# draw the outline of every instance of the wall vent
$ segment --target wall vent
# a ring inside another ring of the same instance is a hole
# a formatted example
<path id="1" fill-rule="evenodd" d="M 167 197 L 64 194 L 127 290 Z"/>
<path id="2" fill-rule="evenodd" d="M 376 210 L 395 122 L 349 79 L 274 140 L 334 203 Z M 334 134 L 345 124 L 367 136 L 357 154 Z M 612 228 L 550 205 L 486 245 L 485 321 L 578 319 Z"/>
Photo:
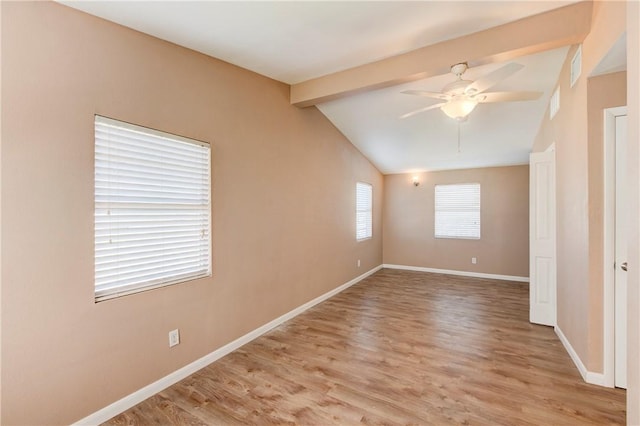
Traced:
<path id="1" fill-rule="evenodd" d="M 582 52 L 581 45 L 580 45 L 577 50 L 571 62 L 571 71 L 570 75 L 571 81 L 571 88 L 576 83 L 581 73 Z"/>
<path id="2" fill-rule="evenodd" d="M 550 119 L 553 119 L 555 115 L 556 115 L 560 108 L 560 89 L 559 85 L 557 89 L 556 89 L 551 97 L 550 102 L 549 109 Z"/>

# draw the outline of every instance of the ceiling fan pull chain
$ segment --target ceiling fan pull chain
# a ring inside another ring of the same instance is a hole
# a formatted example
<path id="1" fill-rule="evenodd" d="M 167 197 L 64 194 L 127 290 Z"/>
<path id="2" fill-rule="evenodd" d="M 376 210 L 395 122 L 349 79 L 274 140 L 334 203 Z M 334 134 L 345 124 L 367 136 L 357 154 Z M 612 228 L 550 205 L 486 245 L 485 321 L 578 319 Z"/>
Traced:
<path id="1" fill-rule="evenodd" d="M 461 152 L 460 145 L 460 121 L 458 121 L 457 124 L 457 137 L 458 147 L 457 152 L 459 153 Z"/>

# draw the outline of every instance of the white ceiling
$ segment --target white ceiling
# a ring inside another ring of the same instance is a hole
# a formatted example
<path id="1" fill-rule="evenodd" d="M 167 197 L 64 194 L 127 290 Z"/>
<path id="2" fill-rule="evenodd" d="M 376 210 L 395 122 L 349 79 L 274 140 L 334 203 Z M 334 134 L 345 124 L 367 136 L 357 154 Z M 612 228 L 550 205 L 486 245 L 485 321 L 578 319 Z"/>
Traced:
<path id="1" fill-rule="evenodd" d="M 626 52 L 627 48 L 626 43 L 626 34 L 623 33 L 597 65 L 591 73 L 590 77 L 605 74 L 627 70 L 627 57 Z"/>
<path id="2" fill-rule="evenodd" d="M 292 84 L 399 54 L 444 40 L 458 37 L 573 3 L 577 0 L 549 1 L 318 1 L 103 1 L 63 0 L 63 4 L 218 58 L 286 83 Z M 319 105 L 321 111 L 384 173 L 516 164 L 527 162 L 528 155 L 566 52 L 566 48 L 517 59 L 526 67 L 497 86 L 494 90 L 538 90 L 546 93 L 539 101 L 479 105 L 466 123 L 461 124 L 461 153 L 457 154 L 457 124 L 438 109 L 403 120 L 396 119 L 399 115 L 428 104 L 430 99 L 400 95 L 401 90 L 411 89 L 439 90 L 455 77 L 447 75 L 352 96 Z M 493 64 L 468 70 L 465 78 L 474 80 L 502 64 Z"/>

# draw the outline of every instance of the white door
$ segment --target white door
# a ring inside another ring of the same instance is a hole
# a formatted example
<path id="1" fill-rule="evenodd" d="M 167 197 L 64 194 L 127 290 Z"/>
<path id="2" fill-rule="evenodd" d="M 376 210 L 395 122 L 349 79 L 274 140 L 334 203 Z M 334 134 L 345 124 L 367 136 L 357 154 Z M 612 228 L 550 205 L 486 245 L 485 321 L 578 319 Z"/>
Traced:
<path id="1" fill-rule="evenodd" d="M 530 322 L 552 326 L 556 326 L 556 219 L 555 176 L 555 149 L 540 153 L 531 153 L 530 158 Z"/>
<path id="2" fill-rule="evenodd" d="M 626 388 L 627 366 L 627 281 L 626 265 L 627 261 L 627 213 L 628 209 L 627 200 L 626 175 L 627 115 L 615 116 L 615 155 L 616 159 L 615 180 L 615 264 L 614 290 L 615 310 L 614 318 L 615 330 L 614 334 L 615 346 L 615 387 Z"/>

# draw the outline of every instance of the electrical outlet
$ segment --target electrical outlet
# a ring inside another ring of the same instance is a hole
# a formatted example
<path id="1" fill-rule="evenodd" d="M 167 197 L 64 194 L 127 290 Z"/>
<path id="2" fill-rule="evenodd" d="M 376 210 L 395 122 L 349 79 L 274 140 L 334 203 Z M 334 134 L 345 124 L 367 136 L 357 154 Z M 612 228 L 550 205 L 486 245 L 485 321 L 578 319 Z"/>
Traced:
<path id="1" fill-rule="evenodd" d="M 357 267 L 360 267 L 361 266 L 361 262 L 359 258 L 357 261 Z"/>
<path id="2" fill-rule="evenodd" d="M 177 346 L 180 342 L 179 329 L 176 329 L 169 332 L 169 347 Z"/>
<path id="3" fill-rule="evenodd" d="M 476 257 L 472 257 L 471 259 L 471 263 L 473 264 L 477 264 L 477 259 Z"/>

